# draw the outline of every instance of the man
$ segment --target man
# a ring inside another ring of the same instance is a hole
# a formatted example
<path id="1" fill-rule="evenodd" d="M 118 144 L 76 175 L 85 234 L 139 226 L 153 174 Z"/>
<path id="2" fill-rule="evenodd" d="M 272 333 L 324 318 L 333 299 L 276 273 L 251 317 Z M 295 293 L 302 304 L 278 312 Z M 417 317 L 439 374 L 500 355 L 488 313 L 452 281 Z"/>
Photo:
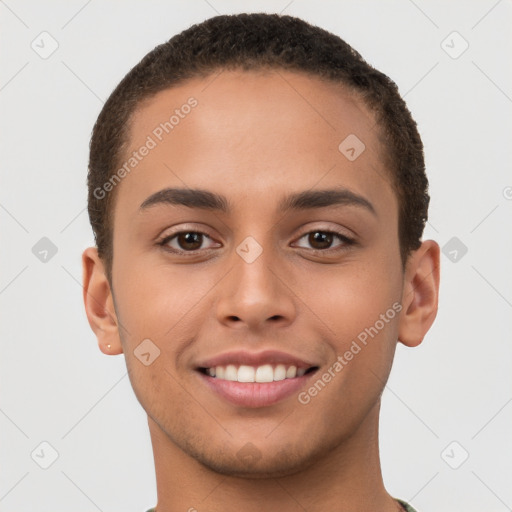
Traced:
<path id="1" fill-rule="evenodd" d="M 84 298 L 88 319 L 104 354 L 125 354 L 131 385 L 147 414 L 155 461 L 158 501 L 155 512 L 308 511 L 346 512 L 414 510 L 410 505 L 389 495 L 382 482 L 378 443 L 380 399 L 392 365 L 397 340 L 410 348 L 419 345 L 436 317 L 439 285 L 439 246 L 433 241 L 421 241 L 429 201 L 421 141 L 415 124 L 393 81 L 367 64 L 358 53 L 338 37 L 291 16 L 244 14 L 215 17 L 192 27 L 153 50 L 128 73 L 109 98 L 97 120 L 91 140 L 89 175 L 89 213 L 97 244 L 83 253 Z"/>

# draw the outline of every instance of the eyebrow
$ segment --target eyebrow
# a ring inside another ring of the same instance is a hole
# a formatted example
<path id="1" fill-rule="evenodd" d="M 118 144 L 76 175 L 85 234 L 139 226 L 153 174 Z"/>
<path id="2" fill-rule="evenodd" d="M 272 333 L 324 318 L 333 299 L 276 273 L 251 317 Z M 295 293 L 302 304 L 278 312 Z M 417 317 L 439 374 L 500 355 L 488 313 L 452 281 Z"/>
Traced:
<path id="1" fill-rule="evenodd" d="M 281 200 L 277 210 L 282 213 L 292 210 L 301 210 L 322 208 L 343 205 L 362 207 L 376 216 L 376 212 L 371 202 L 362 196 L 344 188 L 335 188 L 337 189 L 311 190 L 290 194 Z M 207 190 L 182 188 L 165 188 L 153 194 L 143 201 L 139 209 L 143 211 L 153 206 L 164 204 L 182 206 L 213 211 L 219 211 L 227 214 L 231 212 L 231 208 L 229 202 L 225 196 Z"/>

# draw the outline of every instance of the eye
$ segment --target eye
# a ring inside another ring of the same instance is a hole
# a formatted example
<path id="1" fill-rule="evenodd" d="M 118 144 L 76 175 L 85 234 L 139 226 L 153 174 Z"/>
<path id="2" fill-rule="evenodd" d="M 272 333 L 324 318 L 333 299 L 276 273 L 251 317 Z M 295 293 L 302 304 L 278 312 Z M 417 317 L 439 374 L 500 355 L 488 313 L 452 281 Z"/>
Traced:
<path id="1" fill-rule="evenodd" d="M 168 235 L 157 244 L 161 246 L 167 251 L 175 253 L 190 253 L 214 247 L 212 238 L 207 234 L 199 231 L 185 230 Z M 299 241 L 305 239 L 311 247 L 304 246 L 299 244 L 299 247 L 308 248 L 313 252 L 322 252 L 342 250 L 355 243 L 355 241 L 343 234 L 334 231 L 317 229 L 309 232 L 300 237 Z M 208 239 L 212 244 L 208 247 L 204 247 L 203 244 Z M 333 247 L 332 244 L 338 238 L 339 244 Z"/>
<path id="2" fill-rule="evenodd" d="M 158 243 L 170 252 L 191 252 L 205 248 L 202 245 L 205 238 L 213 242 L 213 240 L 205 233 L 197 231 L 181 231 L 168 236 Z"/>
<path id="3" fill-rule="evenodd" d="M 302 236 L 299 240 L 306 238 L 307 243 L 311 244 L 313 252 L 314 251 L 324 252 L 328 250 L 341 250 L 355 243 L 354 240 L 341 233 L 327 230 L 313 230 Z M 337 238 L 341 243 L 334 247 L 332 247 L 333 240 Z"/>

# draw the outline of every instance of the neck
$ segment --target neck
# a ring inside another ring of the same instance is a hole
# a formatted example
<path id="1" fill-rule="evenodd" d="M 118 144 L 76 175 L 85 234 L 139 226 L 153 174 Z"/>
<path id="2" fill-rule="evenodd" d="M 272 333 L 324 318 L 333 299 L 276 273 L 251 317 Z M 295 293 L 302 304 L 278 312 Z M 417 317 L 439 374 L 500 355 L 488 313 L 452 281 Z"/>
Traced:
<path id="1" fill-rule="evenodd" d="M 158 500 L 155 512 L 232 512 L 242 510 L 249 512 L 258 512 L 262 510 L 278 510 L 282 512 L 295 512 L 299 510 L 314 512 L 326 511 L 353 512 L 363 510 L 378 510 L 382 512 L 395 512 L 401 509 L 385 490 L 382 479 L 378 446 L 378 423 L 380 402 L 378 402 L 354 433 L 348 438 L 340 441 L 337 447 L 317 456 L 314 461 L 309 461 L 296 471 L 283 476 L 250 478 L 221 474 L 201 463 L 177 446 L 152 418 L 148 419 L 154 454 Z"/>

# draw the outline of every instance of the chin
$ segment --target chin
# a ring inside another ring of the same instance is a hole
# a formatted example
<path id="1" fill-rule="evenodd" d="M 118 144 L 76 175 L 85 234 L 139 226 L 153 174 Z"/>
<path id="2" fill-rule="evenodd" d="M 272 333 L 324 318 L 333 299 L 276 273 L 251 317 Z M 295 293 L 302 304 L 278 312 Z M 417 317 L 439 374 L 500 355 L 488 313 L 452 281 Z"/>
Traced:
<path id="1" fill-rule="evenodd" d="M 301 451 L 297 451 L 297 446 L 282 447 L 277 453 L 270 447 L 260 450 L 249 441 L 242 448 L 233 450 L 233 446 L 227 446 L 214 452 L 204 451 L 189 454 L 206 467 L 219 474 L 234 477 L 250 479 L 264 479 L 290 476 L 300 472 L 312 465 L 321 457 L 326 448 L 308 452 L 303 443 L 299 445 Z"/>
<path id="2" fill-rule="evenodd" d="M 281 477 L 290 476 L 299 472 L 305 468 L 305 463 L 299 460 L 292 463 L 291 461 L 286 462 L 281 460 L 270 460 L 254 462 L 249 463 L 225 457 L 225 460 L 207 461 L 202 461 L 209 469 L 215 472 L 226 476 L 249 479 L 267 479 Z"/>

